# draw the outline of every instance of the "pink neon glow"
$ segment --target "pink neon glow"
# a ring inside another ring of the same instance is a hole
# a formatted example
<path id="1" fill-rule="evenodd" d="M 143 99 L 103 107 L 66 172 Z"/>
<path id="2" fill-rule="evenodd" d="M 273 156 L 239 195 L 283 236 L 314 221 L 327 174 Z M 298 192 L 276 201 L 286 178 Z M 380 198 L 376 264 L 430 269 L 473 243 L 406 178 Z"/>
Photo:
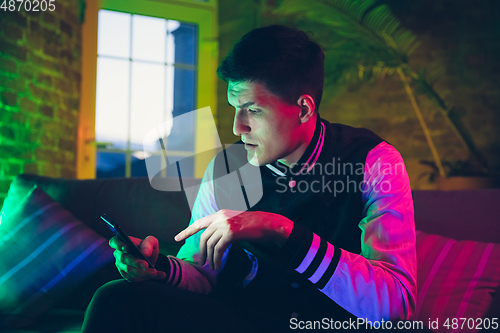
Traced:
<path id="1" fill-rule="evenodd" d="M 321 151 L 323 146 L 324 140 L 324 126 L 322 122 L 322 133 L 320 134 L 323 134 L 321 138 L 321 143 L 317 154 L 312 164 L 309 166 L 307 171 L 309 172 L 312 168 L 316 162 L 319 157 Z"/>
<path id="2" fill-rule="evenodd" d="M 325 273 L 333 258 L 334 252 L 334 247 L 331 243 L 327 243 L 327 249 L 326 254 L 323 259 L 320 265 L 316 271 L 309 279 L 312 283 L 317 283 Z"/>
<path id="3" fill-rule="evenodd" d="M 320 154 L 323 145 L 324 139 L 324 132 L 325 128 L 323 123 L 321 123 L 321 129 L 319 138 L 315 148 L 307 161 L 302 167 L 295 175 L 299 175 L 302 172 L 306 165 L 308 166 L 308 171 L 309 171 L 317 160 Z M 309 163 L 311 159 L 316 152 L 317 150 L 317 154 L 313 163 L 309 167 Z M 319 145 L 319 149 L 318 151 L 318 147 Z M 321 145 L 320 143 L 321 140 Z"/>
<path id="4" fill-rule="evenodd" d="M 312 244 L 307 253 L 304 259 L 297 269 L 296 270 L 297 272 L 302 273 L 307 269 L 313 260 L 318 251 L 321 241 L 320 237 L 315 234 L 313 234 L 313 240 Z"/>

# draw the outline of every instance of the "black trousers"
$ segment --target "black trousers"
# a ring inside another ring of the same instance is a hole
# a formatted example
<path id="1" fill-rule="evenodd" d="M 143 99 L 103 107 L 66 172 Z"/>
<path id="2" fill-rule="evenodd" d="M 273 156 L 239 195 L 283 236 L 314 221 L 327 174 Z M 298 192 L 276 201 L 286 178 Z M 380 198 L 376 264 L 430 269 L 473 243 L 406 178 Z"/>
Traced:
<path id="1" fill-rule="evenodd" d="M 229 304 L 214 297 L 195 293 L 153 281 L 130 283 L 124 280 L 116 280 L 108 283 L 98 289 L 87 309 L 82 329 L 82 333 L 144 333 L 189 332 L 246 333 L 313 331 L 323 332 L 340 330 L 332 327 L 315 330 L 306 329 L 304 322 L 301 328 L 287 320 L 277 320 L 273 321 L 250 314 L 240 313 L 238 304 Z M 396 322 L 390 332 L 413 331 L 432 332 L 428 329 L 416 330 L 395 330 Z M 349 330 L 355 332 L 372 331 L 362 327 Z M 381 331 L 381 329 L 374 329 L 373 331 Z"/>
<path id="2" fill-rule="evenodd" d="M 86 311 L 82 329 L 82 333 L 110 333 L 115 332 L 126 333 L 195 332 L 211 332 L 246 333 L 255 332 L 259 329 L 254 327 L 231 307 L 210 296 L 191 292 L 186 290 L 152 281 L 133 283 L 122 280 L 116 280 L 108 283 L 99 288 L 95 294 Z"/>

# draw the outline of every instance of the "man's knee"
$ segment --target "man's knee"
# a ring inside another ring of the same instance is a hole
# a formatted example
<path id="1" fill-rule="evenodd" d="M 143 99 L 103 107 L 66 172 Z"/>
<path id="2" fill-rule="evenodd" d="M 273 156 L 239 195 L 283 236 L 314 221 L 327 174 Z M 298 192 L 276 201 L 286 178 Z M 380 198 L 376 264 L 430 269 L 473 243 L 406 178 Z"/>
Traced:
<path id="1" fill-rule="evenodd" d="M 159 306 L 168 307 L 169 305 L 175 308 L 175 300 L 182 300 L 182 296 L 177 295 L 181 291 L 176 287 L 160 284 L 155 281 L 151 281 L 135 282 L 131 283 L 123 279 L 119 279 L 107 283 L 101 286 L 95 293 L 89 306 L 96 306 L 99 304 L 105 304 L 111 306 L 120 311 L 126 304 L 130 307 L 154 307 Z"/>
<path id="2" fill-rule="evenodd" d="M 121 323 L 115 319 L 119 318 L 119 314 L 115 306 L 118 295 L 126 295 L 126 290 L 128 282 L 124 280 L 115 280 L 105 284 L 98 289 L 95 293 L 85 312 L 85 317 L 82 329 L 84 333 L 90 332 L 94 333 L 99 332 L 113 332 L 121 330 Z"/>
<path id="3" fill-rule="evenodd" d="M 115 280 L 108 282 L 96 290 L 98 291 L 95 292 L 91 302 L 100 301 L 109 301 L 116 298 L 118 294 L 122 296 L 128 294 L 127 288 L 128 290 L 132 284 L 125 280 L 119 279 L 120 280 Z"/>

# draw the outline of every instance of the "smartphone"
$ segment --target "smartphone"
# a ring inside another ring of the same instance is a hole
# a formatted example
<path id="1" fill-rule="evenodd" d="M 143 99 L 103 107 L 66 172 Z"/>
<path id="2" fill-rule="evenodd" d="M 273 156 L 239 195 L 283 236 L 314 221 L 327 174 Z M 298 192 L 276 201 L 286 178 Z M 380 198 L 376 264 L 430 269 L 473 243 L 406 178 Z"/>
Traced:
<path id="1" fill-rule="evenodd" d="M 100 217 L 108 226 L 115 235 L 123 242 L 127 245 L 127 252 L 136 258 L 147 262 L 149 268 L 155 268 L 153 264 L 145 257 L 139 249 L 132 241 L 129 237 L 121 228 L 118 224 L 110 219 L 106 214 L 102 214 Z"/>

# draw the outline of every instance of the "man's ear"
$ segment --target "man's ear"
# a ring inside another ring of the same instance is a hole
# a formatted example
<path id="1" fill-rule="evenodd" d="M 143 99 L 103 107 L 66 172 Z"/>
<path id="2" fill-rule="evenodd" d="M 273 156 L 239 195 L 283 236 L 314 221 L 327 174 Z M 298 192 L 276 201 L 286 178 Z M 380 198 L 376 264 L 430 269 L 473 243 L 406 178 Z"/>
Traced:
<path id="1" fill-rule="evenodd" d="M 301 95 L 297 101 L 297 103 L 300 109 L 300 113 L 299 116 L 301 123 L 305 123 L 306 122 L 314 115 L 315 111 L 315 103 L 313 98 L 309 95 Z"/>

